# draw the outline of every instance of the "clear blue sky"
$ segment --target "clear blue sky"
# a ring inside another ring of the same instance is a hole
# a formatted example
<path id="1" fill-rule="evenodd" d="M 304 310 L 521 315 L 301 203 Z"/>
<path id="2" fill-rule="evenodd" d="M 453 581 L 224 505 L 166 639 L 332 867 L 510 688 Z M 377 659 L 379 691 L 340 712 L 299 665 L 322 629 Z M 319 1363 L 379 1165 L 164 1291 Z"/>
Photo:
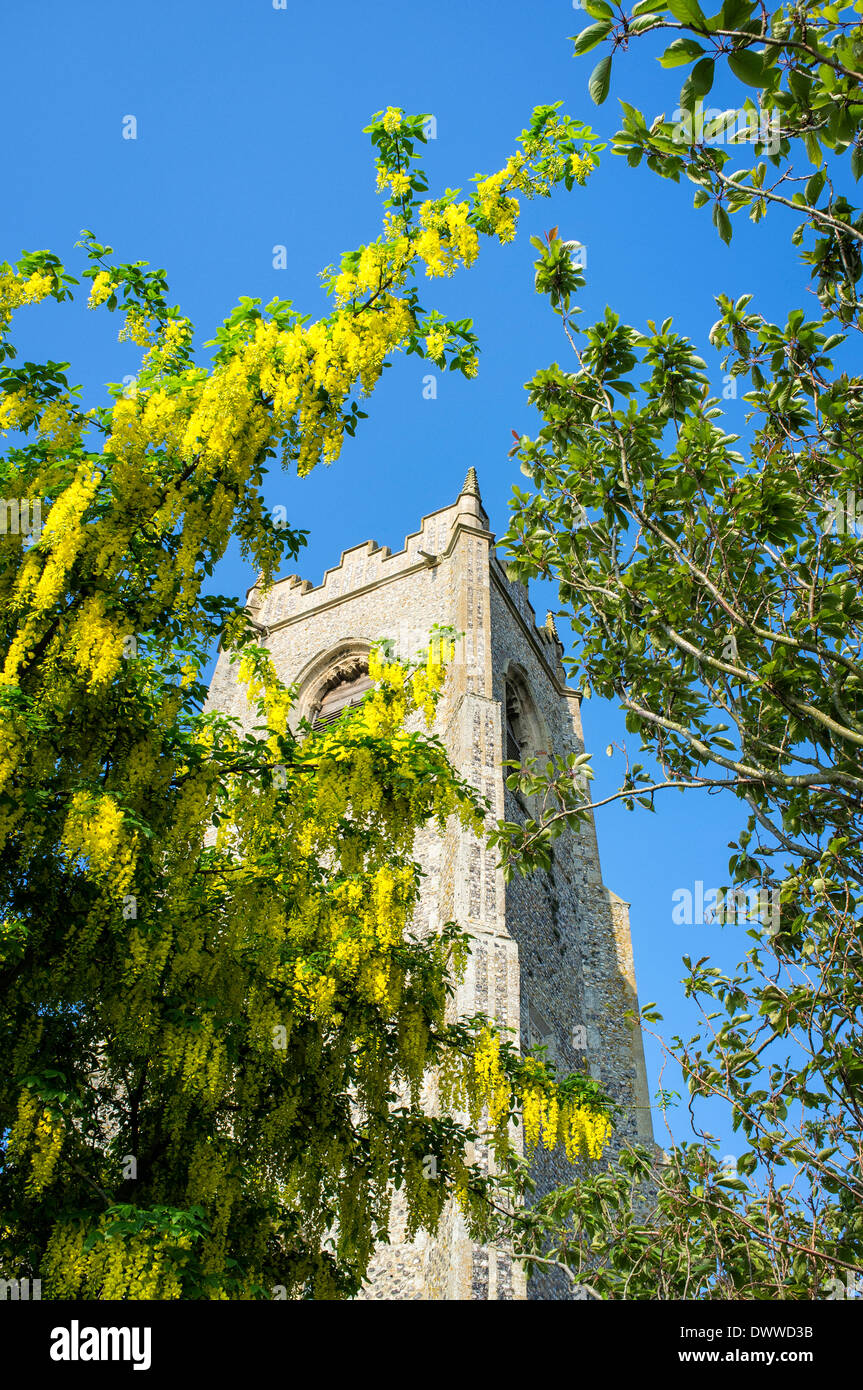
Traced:
<path id="1" fill-rule="evenodd" d="M 316 5 L 289 0 L 283 11 L 267 0 L 112 3 L 8 0 L 4 8 L 4 206 L 0 259 L 15 260 L 23 249 L 52 248 L 76 272 L 75 240 L 87 226 L 123 260 L 142 259 L 166 269 L 172 293 L 205 341 L 241 295 L 287 298 L 314 315 L 325 307 L 317 272 L 378 233 L 380 217 L 371 152 L 361 127 L 387 104 L 434 114 L 438 131 L 425 156 L 432 188 L 465 187 L 473 174 L 499 169 L 535 105 L 561 99 L 605 139 L 617 129 L 620 96 L 652 115 L 675 110 L 682 72 L 663 73 L 646 43 L 616 62 L 610 99 L 598 110 L 587 96 L 587 78 L 598 52 L 576 61 L 567 38 L 589 21 L 566 0 L 408 5 L 394 0 Z M 606 153 L 602 167 L 583 190 L 524 205 L 520 236 L 507 248 L 484 246 L 477 266 L 447 282 L 429 281 L 424 305 L 473 319 L 483 352 L 477 380 L 443 377 L 435 401 L 423 399 L 421 379 L 430 366 L 416 358 L 397 360 L 368 404 L 369 418 L 335 465 L 301 480 L 276 472 L 269 480 L 268 501 L 286 505 L 290 522 L 311 532 L 301 571 L 315 583 L 343 549 L 371 537 L 396 549 L 422 515 L 454 499 L 469 465 L 476 466 L 493 529 L 504 533 L 510 487 L 527 483 L 508 456 L 512 431 L 533 433 L 538 425 L 522 389 L 534 372 L 569 352 L 554 316 L 534 293 L 530 237 L 555 225 L 587 246 L 586 323 L 610 305 L 632 324 L 673 316 L 677 330 L 693 336 L 721 395 L 721 368 L 706 336 L 717 315 L 712 296 L 755 291 L 760 311 L 783 322 L 788 309 L 806 302 L 787 221 L 774 219 L 757 228 L 737 218 L 731 249 L 721 245 L 706 212 L 694 213 L 690 186 L 677 187 Z M 597 815 L 605 882 L 630 901 L 640 998 L 659 1001 L 667 1033 L 692 1031 L 679 983 L 683 952 L 729 964 L 746 948 L 742 927 L 672 926 L 671 895 L 676 888 L 724 882 L 729 841 L 742 824 L 735 802 L 666 792 L 655 815 L 612 807 Z M 18 318 L 22 357 L 69 361 L 91 404 L 104 398 L 103 383 L 136 371 L 137 349 L 116 343 L 117 320 L 87 311 L 45 305 Z M 584 704 L 585 735 L 596 756 L 599 795 L 615 789 L 621 760 L 605 758 L 604 747 L 625 737 L 621 712 L 596 700 Z M 218 578 L 223 592 L 244 592 L 255 577 L 231 554 Z M 740 1150 L 715 1111 L 710 1120 L 727 1153 Z M 531 594 L 541 619 L 555 595 L 539 585 Z M 648 1046 L 651 1091 L 657 1086 L 658 1049 Z M 739 104 L 737 89 L 709 98 L 715 106 Z M 287 270 L 272 268 L 276 245 L 287 247 Z M 121 138 L 127 115 L 137 118 L 137 140 Z M 679 1138 L 687 1132 L 680 1110 L 673 1122 Z"/>

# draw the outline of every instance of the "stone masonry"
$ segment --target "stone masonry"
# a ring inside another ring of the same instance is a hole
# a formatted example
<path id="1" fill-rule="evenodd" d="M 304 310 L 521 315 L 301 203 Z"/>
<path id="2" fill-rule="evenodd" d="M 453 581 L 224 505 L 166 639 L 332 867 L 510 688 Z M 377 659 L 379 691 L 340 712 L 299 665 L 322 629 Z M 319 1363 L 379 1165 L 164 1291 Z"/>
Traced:
<path id="1" fill-rule="evenodd" d="M 391 638 L 399 655 L 412 657 L 427 644 L 432 624 L 449 624 L 461 633 L 435 726 L 459 772 L 489 799 L 495 819 L 520 820 L 531 809 L 506 787 L 502 762 L 517 747 L 522 756 L 584 752 L 579 693 L 566 687 L 562 651 L 551 617 L 539 628 L 524 586 L 510 581 L 498 559 L 473 468 L 456 502 L 427 516 L 397 554 L 370 541 L 346 551 L 317 588 L 295 576 L 276 582 L 263 599 L 253 587 L 247 601 L 282 679 L 299 687 L 294 720 L 313 715 L 328 689 L 361 673 L 372 641 Z M 617 1135 L 653 1144 L 648 1092 L 640 1035 L 622 1016 L 637 1003 L 627 904 L 602 883 L 595 828 L 592 819 L 577 832 L 567 831 L 554 843 L 552 869 L 505 883 L 493 852 L 459 828 L 421 835 L 417 853 L 426 875 L 417 924 L 421 930 L 454 919 L 468 928 L 475 941 L 456 1005 L 461 1014 L 488 1013 L 514 1032 L 525 1050 L 542 1042 L 564 1071 L 586 1065 L 623 1109 Z M 390 1243 L 377 1254 L 365 1297 L 379 1299 L 565 1299 L 572 1296 L 564 1273 L 535 1274 L 528 1282 L 506 1253 L 472 1245 L 455 1210 L 437 1238 L 404 1243 L 396 1211 Z M 210 690 L 210 704 L 250 724 L 250 713 L 229 661 L 220 653 Z M 564 1156 L 539 1150 L 534 1167 L 539 1190 L 573 1178 Z"/>

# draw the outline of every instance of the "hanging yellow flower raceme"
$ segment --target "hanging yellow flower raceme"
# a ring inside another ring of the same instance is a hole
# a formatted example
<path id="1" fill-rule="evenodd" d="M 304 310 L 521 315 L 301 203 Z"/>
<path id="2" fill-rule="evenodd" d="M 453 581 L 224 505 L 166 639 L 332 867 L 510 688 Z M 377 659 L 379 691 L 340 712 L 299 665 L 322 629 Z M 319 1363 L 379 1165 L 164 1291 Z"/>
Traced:
<path id="1" fill-rule="evenodd" d="M 0 332 L 4 331 L 10 322 L 15 309 L 21 306 L 41 302 L 53 289 L 53 277 L 46 272 L 37 272 L 29 276 L 23 276 L 8 271 L 0 274 Z"/>
<path id="2" fill-rule="evenodd" d="M 75 793 L 71 799 L 61 838 L 62 847 L 72 859 L 79 858 L 86 862 L 87 874 L 110 885 L 113 894 L 121 898 L 127 891 L 134 872 L 138 835 L 125 832 L 123 811 L 112 796 L 82 791 Z"/>
<path id="3" fill-rule="evenodd" d="M 112 292 L 112 277 L 110 272 L 104 270 L 97 273 L 93 278 L 87 306 L 92 309 L 107 301 Z"/>
<path id="4" fill-rule="evenodd" d="M 512 1097 L 510 1085 L 501 1064 L 500 1049 L 500 1038 L 487 1027 L 479 1036 L 473 1060 L 477 1096 L 487 1105 L 492 1126 L 497 1127 L 508 1116 Z"/>
<path id="5" fill-rule="evenodd" d="M 51 913 L 33 927 L 14 904 L 0 929 L 0 955 L 13 965 L 34 939 L 43 967 L 13 1039 L 12 1130 L 7 1147 L 17 1203 L 58 1212 L 39 1254 L 54 1298 L 247 1297 L 249 1285 L 274 1283 L 276 1251 L 292 1296 L 336 1297 L 362 1277 L 389 1212 L 394 1170 L 404 1173 L 408 1230 L 433 1230 L 452 1191 L 474 1234 L 482 1203 L 460 1125 L 433 1129 L 421 1106 L 434 1068 L 444 1105 L 487 1115 L 503 1142 L 524 1090 L 512 1054 L 491 1026 L 472 1045 L 448 1023 L 451 985 L 466 965 L 468 943 L 455 927 L 413 923 L 421 878 L 414 863 L 418 833 L 453 819 L 483 837 L 485 806 L 450 767 L 443 744 L 417 728 L 434 725 L 453 645 L 436 634 L 419 666 L 371 653 L 372 692 L 333 724 L 295 738 L 287 726 L 293 699 L 265 650 L 250 648 L 244 613 L 229 618 L 223 647 L 242 650 L 240 676 L 253 711 L 245 726 L 198 704 L 201 659 L 219 616 L 200 597 L 232 534 L 268 585 L 285 550 L 262 500 L 263 460 L 280 455 L 301 475 L 338 457 L 360 398 L 372 391 L 395 352 L 424 350 L 472 375 L 477 365 L 471 334 L 415 307 L 415 282 L 474 264 L 482 236 L 512 237 L 520 198 L 547 191 L 555 162 L 552 123 L 469 198 L 454 190 L 427 200 L 408 150 L 419 120 L 390 107 L 375 126 L 386 202 L 381 236 L 350 254 L 328 282 L 332 308 L 315 323 L 278 301 L 265 310 L 247 300 L 219 327 L 212 363 L 191 362 L 192 325 L 166 306 L 162 273 L 106 264 L 110 251 L 84 236 L 93 271 L 89 306 L 120 306 L 123 336 L 144 348 L 139 372 L 104 408 L 84 412 L 55 370 L 25 375 L 0 396 L 0 427 L 24 431 L 24 447 L 10 451 L 8 494 L 46 501 L 41 533 L 4 545 L 0 584 L 7 636 L 0 680 L 0 840 L 26 897 L 49 861 Z M 121 1115 L 134 1087 L 144 1088 L 138 1118 L 153 1141 L 134 1185 L 135 1221 L 112 1223 L 86 1179 L 126 1196 L 118 1149 L 96 1153 L 85 1143 L 71 1097 L 90 1086 L 94 1106 Z M 603 1122 L 574 1112 L 550 1089 L 523 1095 L 527 1127 L 547 1144 L 562 1129 L 579 1152 L 602 1150 Z M 21 274 L 0 267 L 0 335 L 18 307 L 65 295 L 69 279 L 27 257 Z M 49 1012 L 33 1017 L 36 994 L 55 1003 L 72 1038 L 69 1087 L 32 1089 Z M 193 1203 L 206 1209 L 200 1242 L 172 1221 Z M 333 1255 L 317 1216 L 332 1213 L 340 1249 Z M 105 1041 L 105 1065 L 93 1068 L 93 1033 Z M 406 1096 L 404 1122 L 392 1114 L 392 1095 Z M 441 1181 L 427 1172 L 431 1142 Z"/>
<path id="6" fill-rule="evenodd" d="M 391 133 L 397 130 L 402 123 L 403 112 L 401 108 L 388 107 L 383 119 L 383 124 L 386 131 Z"/>
<path id="7" fill-rule="evenodd" d="M 581 1105 L 569 1096 L 560 1101 L 554 1093 L 543 1086 L 528 1083 L 522 1094 L 521 1108 L 526 1152 L 530 1154 L 535 1150 L 541 1138 L 546 1149 L 552 1150 L 561 1142 L 570 1163 L 585 1158 L 600 1160 L 612 1136 L 611 1120 L 604 1114 Z"/>

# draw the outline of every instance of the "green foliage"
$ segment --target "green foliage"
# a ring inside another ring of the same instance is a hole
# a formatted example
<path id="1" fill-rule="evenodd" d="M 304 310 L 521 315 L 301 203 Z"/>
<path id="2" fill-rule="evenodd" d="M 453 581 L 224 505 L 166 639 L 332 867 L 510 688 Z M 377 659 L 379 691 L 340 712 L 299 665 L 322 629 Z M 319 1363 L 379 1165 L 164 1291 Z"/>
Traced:
<path id="1" fill-rule="evenodd" d="M 537 1202 L 531 1254 L 564 1263 L 608 1297 L 816 1297 L 826 1276 L 863 1268 L 863 1075 L 858 1060 L 863 1050 L 863 773 L 863 378 L 839 370 L 838 355 L 862 325 L 858 292 L 863 221 L 841 187 L 859 176 L 863 135 L 861 7 L 804 4 L 767 11 L 733 0 L 709 18 L 690 0 L 670 3 L 643 6 L 608 31 L 612 50 L 653 29 L 681 30 L 659 60 L 664 68 L 691 66 L 675 121 L 653 121 L 625 102 L 615 152 L 677 182 L 684 173 L 696 186 L 696 207 L 712 204 L 716 231 L 729 242 L 734 214 L 747 206 L 754 220 L 785 207 L 804 217 L 792 235 L 815 282 L 821 315 L 792 307 L 783 324 L 766 321 L 748 293 L 735 301 L 720 293 L 711 343 L 722 351 L 726 400 L 743 388 L 752 441 L 742 450 L 693 346 L 664 323 L 631 328 L 612 312 L 585 330 L 553 291 L 560 246 L 541 248 L 536 281 L 562 319 L 575 353 L 571 367 L 538 371 L 527 388 L 543 427 L 512 450 L 535 490 L 515 489 L 506 548 L 510 573 L 554 579 L 576 643 L 570 666 L 580 685 L 618 703 L 644 761 L 626 763 L 615 799 L 652 810 L 665 789 L 720 791 L 737 799 L 745 817 L 729 863 L 728 899 L 745 887 L 763 895 L 746 958 L 732 975 L 687 957 L 685 989 L 703 1014 L 698 1034 L 665 1044 L 686 1079 L 699 1144 L 672 1146 L 660 1167 L 634 1152 L 619 1170 Z M 550 765 L 513 774 L 539 809 L 528 826 L 500 826 L 497 836 L 510 871 L 545 862 L 553 836 L 585 814 L 590 788 L 583 768 Z M 724 117 L 698 123 L 697 101 L 709 90 L 715 63 L 758 94 L 758 108 L 747 95 L 735 116 L 754 117 L 754 167 L 729 173 Z M 697 1102 L 721 1098 L 745 1148 L 732 1179 L 720 1176 L 712 1143 L 697 1127 Z"/>
<path id="2" fill-rule="evenodd" d="M 289 723 L 294 694 L 277 676 L 251 611 L 234 597 L 206 595 L 206 583 L 233 538 L 269 587 L 283 558 L 297 556 L 305 534 L 277 523 L 264 504 L 264 480 L 273 457 L 302 474 L 335 459 L 365 413 L 358 407 L 397 350 L 414 351 L 473 375 L 478 352 L 470 323 L 420 309 L 415 276 L 449 274 L 476 257 L 480 235 L 513 237 L 516 187 L 528 197 L 569 182 L 585 130 L 550 105 L 536 112 L 518 154 L 460 203 L 452 191 L 415 206 L 427 183 L 414 158 L 423 122 L 392 107 L 370 125 L 385 202 L 383 236 L 349 254 L 327 283 L 335 304 L 315 323 L 285 302 L 244 297 L 215 332 L 212 361 L 196 364 L 191 323 L 169 302 L 165 271 L 114 262 L 112 249 L 83 232 L 90 307 L 123 314 L 120 336 L 146 349 L 136 379 L 88 410 L 59 362 L 17 364 L 8 331 L 14 313 L 49 296 L 64 302 L 76 281 L 45 251 L 0 269 L 0 428 L 10 436 L 0 467 L 2 489 L 27 516 L 0 536 L 0 1266 L 4 1277 L 39 1277 L 45 1298 L 343 1298 L 358 1291 L 399 1192 L 408 1236 L 435 1229 L 451 1196 L 475 1236 L 488 1227 L 490 1179 L 469 1156 L 474 1141 L 505 1152 L 526 1093 L 535 1109 L 554 1099 L 569 1150 L 605 1135 L 607 1104 L 588 1076 L 558 1079 L 479 1018 L 452 1023 L 446 1014 L 469 944 L 453 922 L 420 937 L 412 925 L 421 879 L 413 847 L 423 826 L 443 830 L 450 816 L 481 835 L 485 809 L 430 730 L 445 673 L 438 630 L 420 667 L 371 653 L 372 693 L 323 730 Z M 205 666 L 217 642 L 245 691 L 244 721 L 206 707 Z"/>
<path id="3" fill-rule="evenodd" d="M 792 234 L 795 246 L 808 239 L 804 256 L 824 308 L 848 324 L 858 315 L 863 219 L 839 188 L 846 166 L 855 182 L 863 171 L 863 100 L 863 44 L 860 1 L 827 7 L 812 0 L 766 10 L 747 0 L 727 0 L 716 15 L 706 18 L 694 0 L 676 0 L 670 4 L 651 1 L 650 6 L 636 5 L 631 14 L 590 26 L 575 38 L 575 54 L 585 53 L 606 39 L 611 48 L 592 72 L 588 85 L 593 101 L 604 102 L 609 90 L 611 56 L 645 34 L 666 30 L 677 33 L 658 60 L 663 68 L 691 67 L 679 95 L 679 107 L 671 121 L 661 117 L 649 123 L 641 112 L 622 101 L 623 123 L 612 145 L 633 167 L 644 159 L 650 169 L 677 182 L 683 174 L 697 187 L 695 207 L 712 203 L 714 224 L 725 242 L 731 241 L 734 215 L 746 208 L 757 223 L 771 206 L 799 210 L 803 217 Z M 719 64 L 744 87 L 740 107 L 706 117 L 699 105 L 712 89 Z M 796 171 L 792 162 L 799 152 L 820 173 L 817 180 Z M 755 159 L 746 164 L 747 146 Z M 743 158 L 743 167 L 728 167 Z"/>

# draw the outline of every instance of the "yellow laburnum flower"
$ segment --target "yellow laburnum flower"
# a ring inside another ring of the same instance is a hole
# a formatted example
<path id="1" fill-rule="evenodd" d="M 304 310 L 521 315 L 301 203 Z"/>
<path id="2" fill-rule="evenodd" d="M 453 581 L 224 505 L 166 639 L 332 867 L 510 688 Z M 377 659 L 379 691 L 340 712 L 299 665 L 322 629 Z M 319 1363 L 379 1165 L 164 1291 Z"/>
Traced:
<path id="1" fill-rule="evenodd" d="M 93 309 L 105 302 L 110 297 L 113 288 L 111 272 L 101 271 L 94 277 L 88 300 L 88 308 Z"/>
<path id="2" fill-rule="evenodd" d="M 114 895 L 123 896 L 127 890 L 134 871 L 134 857 L 138 836 L 125 834 L 122 809 L 111 796 L 80 791 L 73 794 L 61 837 L 61 844 L 72 860 L 79 858 L 87 861 L 87 874 L 96 879 L 110 882 Z"/>
<path id="3" fill-rule="evenodd" d="M 447 339 L 446 333 L 443 329 L 435 328 L 430 331 L 426 338 L 426 349 L 429 356 L 434 359 L 440 359 L 444 352 Z"/>
<path id="4" fill-rule="evenodd" d="M 368 664 L 369 676 L 372 681 L 380 681 L 383 677 L 386 663 L 379 649 L 374 647 L 369 654 Z"/>
<path id="5" fill-rule="evenodd" d="M 401 127 L 403 112 L 401 108 L 388 107 L 383 118 L 383 125 L 385 130 L 389 133 L 393 133 Z"/>
<path id="6" fill-rule="evenodd" d="M 420 233 L 416 243 L 416 253 L 426 266 L 426 276 L 431 277 L 436 277 L 451 273 L 447 267 L 445 251 L 440 235 L 437 231 L 431 228 L 427 228 Z"/>
<path id="7" fill-rule="evenodd" d="M 382 272 L 386 267 L 387 259 L 386 249 L 375 242 L 363 248 L 356 271 L 356 284 L 359 289 L 373 290 L 381 286 Z"/>
<path id="8" fill-rule="evenodd" d="M 88 1257 L 83 1250 L 86 1234 L 83 1223 L 73 1225 L 59 1223 L 54 1226 L 47 1244 L 44 1259 L 45 1275 L 54 1297 L 74 1298 L 80 1292 L 85 1276 Z"/>
<path id="9" fill-rule="evenodd" d="M 612 1128 L 610 1120 L 605 1116 L 589 1114 L 585 1122 L 587 1133 L 587 1144 L 589 1156 L 593 1159 L 597 1160 L 601 1158 L 605 1147 L 610 1140 Z"/>
<path id="10" fill-rule="evenodd" d="M 26 278 L 12 272 L 0 273 L 0 331 L 5 330 L 11 320 L 13 311 L 20 306 L 39 302 L 50 293 L 53 283 L 53 277 L 45 272 L 37 272 Z"/>
<path id="11" fill-rule="evenodd" d="M 596 161 L 589 156 L 582 156 L 574 153 L 570 158 L 570 169 L 576 180 L 580 185 L 584 184 L 587 178 L 596 166 Z"/>
<path id="12" fill-rule="evenodd" d="M 25 1184 L 25 1194 L 36 1197 L 51 1183 L 63 1145 L 64 1128 L 57 1118 L 44 1108 L 35 1127 L 33 1152 L 31 1160 L 31 1169 Z"/>
<path id="13" fill-rule="evenodd" d="M 93 689 L 108 684 L 121 668 L 126 637 L 123 626 L 112 620 L 106 615 L 104 595 L 95 595 L 85 600 L 69 635 L 69 646 L 75 666 L 85 675 L 89 677 L 89 687 Z"/>
<path id="14" fill-rule="evenodd" d="M 25 429 L 32 422 L 38 411 L 38 403 L 22 389 L 6 393 L 0 401 L 0 432 L 4 432 L 9 429 Z"/>
<path id="15" fill-rule="evenodd" d="M 531 195 L 531 177 L 526 165 L 525 155 L 517 151 L 514 155 L 510 156 L 503 170 L 503 181 L 507 187 L 520 189 Z"/>
<path id="16" fill-rule="evenodd" d="M 411 188 L 411 180 L 410 175 L 404 172 L 393 172 L 389 177 L 389 184 L 393 195 L 397 197 L 401 196 L 409 192 Z"/>
<path id="17" fill-rule="evenodd" d="M 443 218 L 449 237 L 466 267 L 470 266 L 478 256 L 479 246 L 476 230 L 467 221 L 470 210 L 469 204 L 464 202 L 459 204 L 451 203 L 444 209 Z"/>
<path id="18" fill-rule="evenodd" d="M 154 340 L 153 326 L 151 318 L 135 305 L 127 310 L 123 326 L 118 335 L 118 341 L 130 341 L 139 346 L 145 347 L 151 345 Z"/>
<path id="19" fill-rule="evenodd" d="M 596 1160 L 600 1159 L 609 1141 L 612 1131 L 611 1121 L 606 1116 L 591 1111 L 579 1106 L 575 1103 L 570 1102 L 564 1106 L 561 1118 L 562 1136 L 567 1157 L 572 1162 L 583 1156 Z"/>
<path id="20" fill-rule="evenodd" d="M 162 333 L 163 349 L 166 354 L 172 353 L 187 342 L 191 335 L 191 323 L 187 318 L 171 319 L 165 325 Z"/>
<path id="21" fill-rule="evenodd" d="M 19 1095 L 16 1119 L 11 1129 L 8 1140 L 8 1152 L 16 1161 L 23 1155 L 35 1127 L 40 1110 L 39 1098 L 26 1086 Z"/>
<path id="22" fill-rule="evenodd" d="M 504 169 L 498 173 L 480 181 L 477 186 L 477 200 L 480 212 L 488 221 L 490 230 L 503 244 L 514 238 L 519 210 L 519 204 L 517 198 L 505 196 L 504 187 L 507 182 L 507 173 Z"/>
<path id="23" fill-rule="evenodd" d="M 543 1096 L 542 1113 L 542 1120 L 543 1142 L 548 1151 L 552 1151 L 556 1146 L 558 1140 L 559 1106 L 556 1095 Z"/>
<path id="24" fill-rule="evenodd" d="M 344 304 L 350 301 L 354 296 L 357 289 L 357 282 L 356 277 L 348 272 L 343 272 L 335 279 L 334 292 L 337 303 Z"/>
<path id="25" fill-rule="evenodd" d="M 52 606 L 62 591 L 68 574 L 87 538 L 83 522 L 83 517 L 98 489 L 102 475 L 88 465 L 82 465 L 76 472 L 74 480 L 66 487 L 51 507 L 43 527 L 39 552 L 34 551 L 22 567 L 16 583 L 16 594 L 27 599 L 33 612 L 40 612 Z M 24 654 L 17 651 L 17 638 L 8 651 L 5 676 L 11 678 Z"/>
<path id="26" fill-rule="evenodd" d="M 522 1100 L 522 1117 L 525 1145 L 528 1154 L 532 1153 L 540 1139 L 542 1116 L 542 1092 L 534 1087 L 525 1090 Z"/>
<path id="27" fill-rule="evenodd" d="M 49 403 L 42 411 L 38 426 L 40 434 L 49 439 L 59 448 L 64 449 L 79 444 L 81 439 L 82 421 L 77 417 L 69 400 L 58 399 Z"/>
<path id="28" fill-rule="evenodd" d="M 474 1070 L 479 1098 L 487 1104 L 492 1125 L 497 1126 L 508 1115 L 511 1097 L 510 1087 L 500 1061 L 500 1039 L 489 1028 L 485 1028 L 481 1034 L 474 1055 Z"/>

